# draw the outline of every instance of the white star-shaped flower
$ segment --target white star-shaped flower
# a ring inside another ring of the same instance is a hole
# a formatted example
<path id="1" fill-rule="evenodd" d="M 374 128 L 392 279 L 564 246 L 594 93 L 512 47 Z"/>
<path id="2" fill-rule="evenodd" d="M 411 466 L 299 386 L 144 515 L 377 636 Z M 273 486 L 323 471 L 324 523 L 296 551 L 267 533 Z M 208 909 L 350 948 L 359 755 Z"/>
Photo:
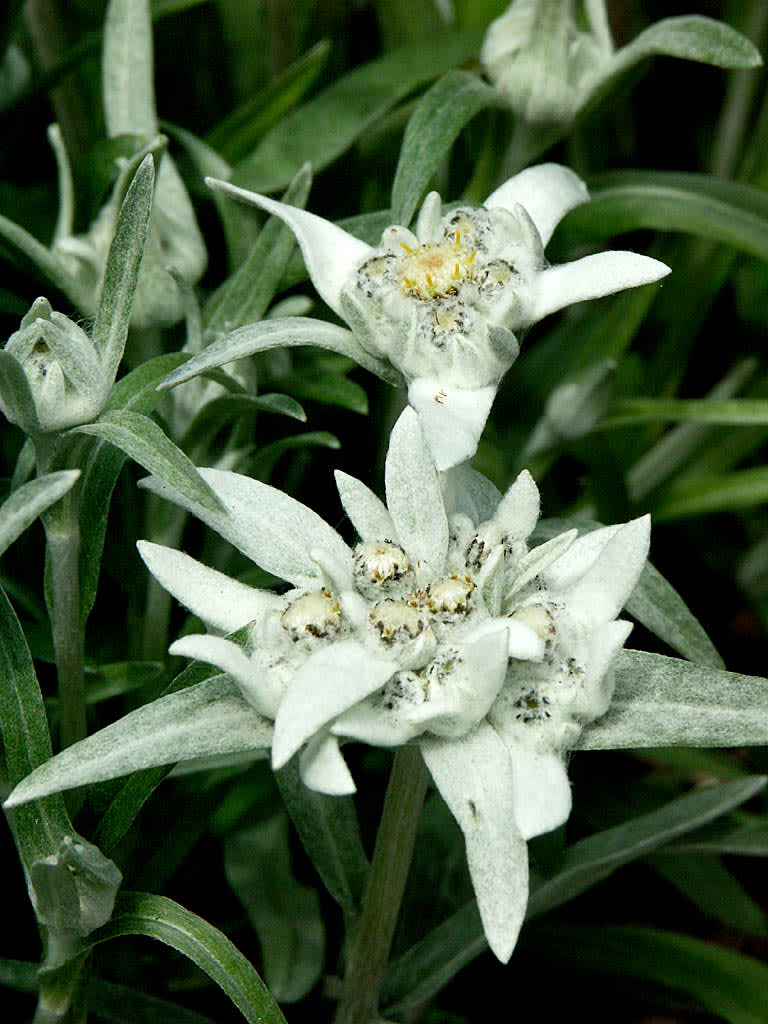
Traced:
<path id="1" fill-rule="evenodd" d="M 557 827 L 569 817 L 570 793 L 564 758 L 585 724 L 605 713 L 613 692 L 612 664 L 632 627 L 616 617 L 635 586 L 648 552 L 649 518 L 600 529 L 579 538 L 574 529 L 530 550 L 527 542 L 539 515 L 539 490 L 525 471 L 504 495 L 467 466 L 439 475 L 414 410 L 406 409 L 393 430 L 386 466 L 386 507 L 364 484 L 342 473 L 336 475 L 342 503 L 361 540 L 353 549 L 314 512 L 266 484 L 224 470 L 200 470 L 228 512 L 219 514 L 191 503 L 153 477 L 147 486 L 194 512 L 259 565 L 294 587 L 283 595 L 253 589 L 168 548 L 140 541 L 141 556 L 161 584 L 207 624 L 212 633 L 182 637 L 171 652 L 207 661 L 231 676 L 260 715 L 273 720 L 272 763 L 277 770 L 297 754 L 304 784 L 327 794 L 350 793 L 356 788 L 339 746 L 343 739 L 390 747 L 417 742 L 436 784 L 465 834 L 469 866 L 489 944 L 502 961 L 511 956 L 528 899 L 526 839 Z M 220 634 L 243 630 L 238 640 Z"/>
<path id="2" fill-rule="evenodd" d="M 374 248 L 317 215 L 210 178 L 210 186 L 280 217 L 294 231 L 315 288 L 331 309 L 349 325 L 357 342 L 371 357 L 391 363 L 406 383 L 410 403 L 417 411 L 438 469 L 446 469 L 473 456 L 501 378 L 519 353 L 518 334 L 545 316 L 575 302 L 595 298 L 661 279 L 670 269 L 657 260 L 631 252 L 607 251 L 558 266 L 548 266 L 543 251 L 559 221 L 569 210 L 588 199 L 587 187 L 571 170 L 556 164 L 541 164 L 518 173 L 490 195 L 481 208 L 457 207 L 443 216 L 439 194 L 429 193 L 419 214 L 415 233 L 397 224 L 384 230 L 380 245 Z"/>

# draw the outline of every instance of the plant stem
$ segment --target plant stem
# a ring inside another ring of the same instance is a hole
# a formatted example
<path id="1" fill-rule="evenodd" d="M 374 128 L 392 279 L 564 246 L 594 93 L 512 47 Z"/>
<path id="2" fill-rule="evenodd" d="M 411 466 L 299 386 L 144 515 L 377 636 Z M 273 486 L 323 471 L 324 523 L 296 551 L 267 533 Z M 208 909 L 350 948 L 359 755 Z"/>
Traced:
<path id="1" fill-rule="evenodd" d="M 81 611 L 79 580 L 79 562 L 80 534 L 76 508 L 70 495 L 65 495 L 44 517 L 51 574 L 51 609 L 53 638 L 59 686 L 60 722 L 61 743 L 64 748 L 85 737 L 87 733 L 86 720 L 84 674 L 84 632 Z"/>
<path id="2" fill-rule="evenodd" d="M 379 994 L 384 975 L 412 856 L 419 815 L 427 786 L 428 775 L 418 748 L 402 747 L 396 752 L 378 831 L 373 859 L 363 900 L 362 909 L 350 956 L 335 1024 L 366 1024 L 376 1018 Z"/>

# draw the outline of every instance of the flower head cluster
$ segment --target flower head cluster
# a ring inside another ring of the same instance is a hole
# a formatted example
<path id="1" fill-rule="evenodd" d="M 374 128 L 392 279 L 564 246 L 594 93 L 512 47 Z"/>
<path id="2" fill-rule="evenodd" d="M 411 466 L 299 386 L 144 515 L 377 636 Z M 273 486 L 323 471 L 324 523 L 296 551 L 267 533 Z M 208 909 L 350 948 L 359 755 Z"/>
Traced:
<path id="1" fill-rule="evenodd" d="M 519 173 L 493 192 L 479 209 L 463 205 L 443 215 L 439 194 L 430 192 L 422 206 L 414 232 L 397 224 L 387 228 L 375 248 L 311 213 L 218 181 L 208 180 L 212 187 L 262 208 L 284 220 L 297 236 L 310 277 L 323 299 L 352 329 L 356 346 L 376 361 L 392 366 L 407 385 L 409 401 L 421 417 L 424 433 L 439 470 L 444 470 L 470 457 L 475 451 L 500 380 L 519 352 L 518 335 L 543 317 L 574 302 L 594 298 L 657 280 L 669 271 L 661 262 L 631 252 L 603 252 L 555 267 L 548 266 L 543 251 L 560 219 L 571 209 L 589 198 L 585 185 L 573 172 L 557 164 L 542 164 Z"/>
<path id="2" fill-rule="evenodd" d="M 414 412 L 407 408 L 393 430 L 386 466 L 387 507 L 357 479 L 336 474 L 342 503 L 361 540 L 352 548 L 309 509 L 266 485 L 222 470 L 201 471 L 228 511 L 224 515 L 193 505 L 152 477 L 151 489 L 183 504 L 265 568 L 294 584 L 283 596 L 250 588 L 169 549 L 142 541 L 140 552 L 159 582 L 206 623 L 213 633 L 182 637 L 171 651 L 209 662 L 235 678 L 247 700 L 275 724 L 271 759 L 276 769 L 298 754 L 301 775 L 307 786 L 332 795 L 353 792 L 354 783 L 339 747 L 342 739 L 390 747 L 418 741 L 435 782 L 466 834 L 469 863 L 489 943 L 502 960 L 511 954 L 524 911 L 511 895 L 519 890 L 519 849 L 526 839 L 562 824 L 569 814 L 571 797 L 563 758 L 585 724 L 606 712 L 612 695 L 612 663 L 632 627 L 616 617 L 634 587 L 648 552 L 648 518 L 578 536 L 574 529 L 532 548 L 528 543 L 539 514 L 539 494 L 530 474 L 523 472 L 503 497 L 488 481 L 465 466 L 440 477 Z M 238 638 L 216 635 L 240 630 Z"/>
<path id="3" fill-rule="evenodd" d="M 31 433 L 46 433 L 59 431 L 94 420 L 102 410 L 109 396 L 117 369 L 112 360 L 107 360 L 82 328 L 63 314 L 53 310 L 47 299 L 39 297 L 22 320 L 19 329 L 7 341 L 4 351 L 14 362 L 25 379 L 31 402 L 11 402 L 7 389 L 0 397 L 0 406 L 7 419 Z"/>

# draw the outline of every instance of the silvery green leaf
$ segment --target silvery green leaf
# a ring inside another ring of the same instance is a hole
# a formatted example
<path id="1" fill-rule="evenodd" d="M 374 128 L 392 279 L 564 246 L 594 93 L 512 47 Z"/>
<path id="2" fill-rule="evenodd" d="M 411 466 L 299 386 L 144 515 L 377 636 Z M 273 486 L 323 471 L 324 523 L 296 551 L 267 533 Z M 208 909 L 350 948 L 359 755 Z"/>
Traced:
<path id="1" fill-rule="evenodd" d="M 438 789 L 464 833 L 468 864 L 488 944 L 501 962 L 507 962 L 514 948 L 525 914 L 528 896 L 528 869 L 527 846 L 516 825 L 511 764 L 505 746 L 487 722 L 481 722 L 477 728 L 460 739 L 421 739 L 420 745 L 426 764 Z"/>
<path id="2" fill-rule="evenodd" d="M 206 681 L 160 698 L 134 711 L 89 737 L 67 748 L 27 776 L 13 791 L 6 802 L 7 807 L 17 806 L 50 794 L 123 776 L 142 769 L 198 758 L 268 749 L 272 739 L 272 725 L 263 718 L 246 702 L 233 682 L 224 676 L 216 676 Z"/>
<path id="3" fill-rule="evenodd" d="M 759 51 L 747 38 L 723 22 L 695 15 L 686 15 L 664 19 L 652 25 L 616 54 L 609 73 L 623 72 L 641 60 L 651 56 L 664 55 L 702 62 L 725 68 L 747 68 L 759 66 L 762 62 Z"/>
<path id="4" fill-rule="evenodd" d="M 205 371 L 257 353 L 279 347 L 315 346 L 345 355 L 377 375 L 390 382 L 397 382 L 398 378 L 386 363 L 369 354 L 360 344 L 349 330 L 326 322 L 309 318 L 287 317 L 246 325 L 213 342 L 202 351 L 172 373 L 162 382 L 161 387 L 165 389 L 178 385 Z"/>
<path id="5" fill-rule="evenodd" d="M 448 546 L 449 530 L 438 475 L 433 461 L 425 444 L 418 417 L 414 410 L 406 407 L 392 430 L 385 468 L 386 502 L 400 542 L 408 553 L 420 578 L 428 582 L 443 571 Z"/>
<path id="6" fill-rule="evenodd" d="M 574 529 L 565 532 L 538 546 L 533 548 L 521 558 L 516 567 L 516 574 L 504 593 L 505 599 L 520 590 L 566 552 L 578 535 L 578 531 Z"/>
<path id="7" fill-rule="evenodd" d="M 83 433 L 106 440 L 124 452 L 146 469 L 185 496 L 186 500 L 197 503 L 214 513 L 221 513 L 223 506 L 211 488 L 201 476 L 191 460 L 173 443 L 156 423 L 147 416 L 125 409 L 116 409 L 101 416 L 97 421 L 74 428 L 73 432 Z"/>
<path id="8" fill-rule="evenodd" d="M 215 512 L 191 501 L 156 477 L 146 478 L 141 485 L 190 511 L 261 567 L 298 587 L 305 587 L 314 583 L 320 578 L 320 570 L 309 554 L 314 550 L 326 551 L 332 558 L 343 563 L 351 558 L 350 550 L 338 534 L 315 513 L 293 498 L 266 484 L 230 471 L 204 468 L 198 471 L 205 482 L 210 486 L 225 509 L 224 513 Z"/>
<path id="9" fill-rule="evenodd" d="M 137 545 L 141 557 L 158 582 L 185 607 L 210 627 L 228 634 L 254 620 L 261 620 L 269 611 L 285 606 L 284 599 L 271 592 L 248 586 L 204 565 L 182 552 L 162 545 L 140 540 Z"/>
<path id="10" fill-rule="evenodd" d="M 29 260 L 41 275 L 72 302 L 73 306 L 83 313 L 92 313 L 94 304 L 91 288 L 73 273 L 63 259 L 49 250 L 23 228 L 4 216 L 0 216 L 0 237 L 25 260 Z"/>
<path id="11" fill-rule="evenodd" d="M 0 554 L 2 554 L 39 515 L 70 490 L 80 475 L 80 470 L 62 470 L 39 477 L 24 484 L 14 490 L 0 507 Z"/>
<path id="12" fill-rule="evenodd" d="M 356 531 L 359 538 L 364 541 L 388 540 L 397 543 L 398 539 L 392 519 L 384 503 L 367 487 L 355 478 L 337 469 L 334 474 L 342 505 Z"/>
<path id="13" fill-rule="evenodd" d="M 321 647 L 306 660 L 290 681 L 277 713 L 272 754 L 273 767 L 277 770 L 287 763 L 307 740 L 336 717 L 383 686 L 400 668 L 396 661 L 377 656 L 357 642 L 340 640 L 327 646 Z"/>
<path id="14" fill-rule="evenodd" d="M 273 298 L 295 244 L 294 236 L 287 226 L 276 217 L 267 220 L 249 254 L 236 270 L 212 296 L 205 308 L 206 328 L 212 338 L 248 323 L 261 321 Z M 311 184 L 311 168 L 306 164 L 297 173 L 283 197 L 286 203 L 303 208 L 308 197 Z"/>
<path id="15" fill-rule="evenodd" d="M 60 365 L 65 375 L 78 392 L 83 392 L 91 401 L 102 405 L 106 400 L 106 391 L 104 374 L 96 350 L 87 335 L 79 329 L 73 330 L 73 323 L 59 314 L 53 313 L 50 319 L 38 319 L 35 326 L 53 356 Z"/>
<path id="16" fill-rule="evenodd" d="M 579 749 L 609 749 L 666 746 L 736 746 L 768 743 L 768 680 L 696 665 L 681 660 L 635 651 L 623 651 L 616 660 L 616 686 L 610 708 L 605 716 L 585 728 L 578 742 Z"/>
<path id="17" fill-rule="evenodd" d="M 102 63 L 104 109 L 108 133 L 112 135 L 127 133 L 149 136 L 157 132 L 157 116 L 155 107 L 153 45 L 149 0 L 110 0 L 105 21 Z"/>
<path id="18" fill-rule="evenodd" d="M 304 997 L 318 981 L 324 965 L 324 932 L 317 892 L 299 883 L 291 870 L 287 818 L 282 814 L 228 837 L 224 845 L 224 864 L 228 882 L 244 907 L 258 936 L 263 956 L 265 980 L 273 996 L 281 1002 L 295 1002 Z"/>
<path id="19" fill-rule="evenodd" d="M 94 344 L 101 355 L 105 376 L 113 381 L 122 358 L 139 278 L 139 273 L 149 228 L 155 178 L 153 157 L 150 152 L 144 158 L 135 173 L 121 205 L 107 259 L 92 336 Z"/>
<path id="20" fill-rule="evenodd" d="M 538 488 L 532 476 L 527 470 L 523 470 L 501 498 L 493 516 L 494 520 L 509 537 L 518 540 L 527 538 L 533 530 L 539 517 L 540 507 L 540 497 Z"/>
<path id="21" fill-rule="evenodd" d="M 10 353 L 0 349 L 0 407 L 8 420 L 18 425 L 30 436 L 40 432 L 41 428 L 33 398 L 26 375 L 18 361 Z"/>
<path id="22" fill-rule="evenodd" d="M 105 924 L 111 917 L 118 888 L 122 880 L 122 876 L 116 865 L 95 846 L 78 836 L 66 835 L 62 839 L 57 850 L 48 856 L 34 861 L 29 870 L 32 896 L 38 921 L 56 932 L 72 933 L 84 937 Z"/>

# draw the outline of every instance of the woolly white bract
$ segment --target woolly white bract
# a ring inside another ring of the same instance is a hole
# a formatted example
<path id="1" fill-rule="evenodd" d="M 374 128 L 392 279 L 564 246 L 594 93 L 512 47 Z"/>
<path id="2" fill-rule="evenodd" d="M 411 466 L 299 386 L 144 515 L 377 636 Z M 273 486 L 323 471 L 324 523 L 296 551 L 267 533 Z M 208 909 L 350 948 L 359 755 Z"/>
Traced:
<path id="1" fill-rule="evenodd" d="M 524 471 L 503 497 L 487 480 L 465 466 L 439 475 L 414 411 L 407 408 L 393 430 L 386 466 L 386 506 L 357 479 L 337 473 L 341 501 L 361 540 L 353 549 L 310 509 L 267 485 L 225 470 L 200 470 L 228 512 L 219 514 L 190 503 L 154 477 L 146 485 L 198 515 L 259 565 L 294 585 L 284 595 L 248 588 L 172 549 L 140 541 L 141 554 L 156 579 L 214 632 L 178 639 L 170 651 L 211 663 L 230 675 L 260 714 L 275 721 L 271 760 L 277 770 L 296 754 L 307 786 L 328 794 L 351 793 L 355 787 L 338 743 L 347 738 L 387 747 L 417 742 L 436 784 L 465 834 L 468 860 L 489 945 L 502 961 L 511 956 L 528 900 L 526 839 L 559 826 L 570 813 L 570 792 L 563 757 L 585 724 L 607 711 L 613 688 L 612 663 L 632 627 L 616 617 L 635 585 L 649 550 L 649 518 L 597 530 L 580 538 L 574 529 L 530 550 L 527 542 L 539 515 L 539 493 L 531 476 Z M 221 634 L 241 630 L 238 642 Z"/>
<path id="2" fill-rule="evenodd" d="M 439 470 L 447 469 L 474 454 L 500 380 L 519 352 L 518 334 L 542 318 L 570 304 L 658 280 L 670 271 L 666 264 L 632 252 L 612 251 L 587 256 L 567 264 L 549 267 L 543 251 L 560 219 L 571 209 L 589 198 L 585 185 L 573 172 L 557 164 L 544 164 L 521 171 L 492 193 L 481 208 L 459 207 L 442 216 L 439 194 L 429 193 L 419 215 L 415 233 L 399 225 L 385 229 L 380 245 L 374 248 L 314 214 L 210 178 L 210 186 L 280 217 L 295 233 L 310 276 L 321 297 L 346 323 L 367 353 L 394 366 L 407 384 L 409 401 L 421 417 L 425 436 Z"/>

